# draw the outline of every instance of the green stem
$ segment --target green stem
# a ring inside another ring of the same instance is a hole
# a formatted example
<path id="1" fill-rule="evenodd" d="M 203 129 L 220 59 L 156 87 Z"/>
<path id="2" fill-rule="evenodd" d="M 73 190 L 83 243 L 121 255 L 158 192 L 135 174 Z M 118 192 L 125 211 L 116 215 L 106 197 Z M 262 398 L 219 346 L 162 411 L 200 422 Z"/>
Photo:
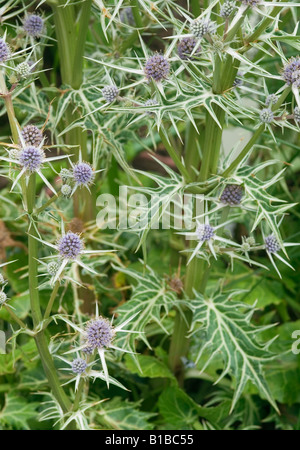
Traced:
<path id="1" fill-rule="evenodd" d="M 189 173 L 187 169 L 182 162 L 179 156 L 175 150 L 171 145 L 168 140 L 162 129 L 160 128 L 159 130 L 159 134 L 164 145 L 167 151 L 174 162 L 176 166 L 184 178 L 188 181 L 190 181 L 190 177 Z"/>
<path id="2" fill-rule="evenodd" d="M 5 308 L 10 315 L 13 320 L 20 325 L 21 328 L 27 328 L 26 324 L 20 319 L 19 319 L 10 307 L 4 303 L 2 306 Z"/>
<path id="3" fill-rule="evenodd" d="M 55 284 L 48 303 L 44 316 L 44 320 L 46 320 L 50 316 L 54 302 L 57 296 L 58 291 L 60 286 L 60 282 L 58 280 Z"/>
<path id="4" fill-rule="evenodd" d="M 28 255 L 29 277 L 29 287 L 31 310 L 32 317 L 34 328 L 37 330 L 42 320 L 42 315 L 40 307 L 38 284 L 38 269 L 37 265 L 38 255 L 38 235 L 36 227 L 34 224 L 36 218 L 33 214 L 35 204 L 36 190 L 36 175 L 35 173 L 30 176 L 27 191 L 27 211 L 29 219 L 28 242 Z M 47 340 L 43 331 L 38 331 L 35 336 L 35 340 L 44 369 L 46 375 L 53 394 L 59 403 L 62 409 L 65 413 L 69 411 L 71 406 L 70 402 L 63 389 L 60 385 L 59 379 L 57 375 L 53 360 L 49 351 Z"/>

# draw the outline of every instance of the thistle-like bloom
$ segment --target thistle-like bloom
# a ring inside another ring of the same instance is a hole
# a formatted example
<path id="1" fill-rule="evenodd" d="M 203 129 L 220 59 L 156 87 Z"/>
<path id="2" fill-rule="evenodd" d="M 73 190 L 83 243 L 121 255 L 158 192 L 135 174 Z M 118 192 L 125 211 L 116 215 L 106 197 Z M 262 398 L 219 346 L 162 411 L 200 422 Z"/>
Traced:
<path id="1" fill-rule="evenodd" d="M 71 178 L 74 183 L 74 187 L 71 193 L 73 195 L 77 188 L 86 187 L 90 192 L 89 186 L 93 183 L 96 173 L 103 171 L 101 170 L 95 171 L 91 165 L 87 162 L 82 161 L 82 155 L 80 151 L 78 162 L 74 164 L 69 158 L 71 169 Z"/>
<path id="2" fill-rule="evenodd" d="M 201 47 L 199 42 L 197 46 L 197 40 L 193 37 L 188 36 L 181 39 L 178 44 L 177 49 L 180 59 L 185 60 L 191 60 L 196 59 L 193 57 L 197 57 L 200 55 Z"/>
<path id="3" fill-rule="evenodd" d="M 85 372 L 88 366 L 87 362 L 84 359 L 80 358 L 76 358 L 76 359 L 72 361 L 72 369 L 73 373 L 77 374 L 81 374 Z"/>
<path id="4" fill-rule="evenodd" d="M 285 80 L 287 84 L 291 86 L 300 87 L 300 58 L 299 56 L 297 57 L 292 57 L 287 63 L 284 67 L 282 74 L 283 79 Z"/>
<path id="5" fill-rule="evenodd" d="M 287 256 L 285 249 L 287 247 L 300 245 L 300 244 L 296 243 L 282 243 L 280 244 L 278 240 L 274 234 L 271 234 L 265 237 L 264 238 L 264 246 L 261 248 L 264 248 L 273 266 L 278 274 L 280 278 L 282 278 L 280 273 L 275 263 L 274 258 L 275 257 L 289 267 L 294 270 L 294 269 L 283 257 L 278 254 L 282 249 L 286 255 Z"/>
<path id="6" fill-rule="evenodd" d="M 263 123 L 269 124 L 270 123 L 274 120 L 274 115 L 273 111 L 269 108 L 265 108 L 260 111 L 260 121 Z"/>
<path id="7" fill-rule="evenodd" d="M 22 129 L 21 134 L 23 138 L 25 143 L 27 146 L 31 146 L 38 147 L 43 141 L 43 135 L 39 128 L 34 125 L 29 124 Z"/>
<path id="8" fill-rule="evenodd" d="M 214 239 L 215 235 L 214 228 L 212 227 L 208 224 L 202 224 L 197 227 L 196 231 L 198 239 L 202 242 L 209 241 L 210 239 Z"/>
<path id="9" fill-rule="evenodd" d="M 70 185 L 66 184 L 65 184 L 63 185 L 62 185 L 61 189 L 61 193 L 64 197 L 69 198 L 71 196 L 72 192 L 72 187 Z"/>
<path id="10" fill-rule="evenodd" d="M 101 91 L 104 98 L 108 103 L 112 103 L 119 95 L 119 91 L 117 87 L 114 85 L 106 85 Z"/>
<path id="11" fill-rule="evenodd" d="M 82 327 L 79 326 L 70 321 L 68 318 L 63 317 L 61 318 L 79 333 L 83 341 L 83 345 L 68 352 L 67 353 L 77 352 L 82 350 L 89 354 L 93 353 L 93 351 L 97 351 L 99 355 L 103 370 L 106 382 L 108 387 L 111 380 L 109 376 L 105 358 L 105 352 L 111 350 L 116 350 L 127 353 L 133 353 L 133 352 L 117 347 L 113 343 L 116 334 L 120 332 L 125 333 L 135 333 L 135 331 L 123 329 L 139 312 L 135 314 L 117 326 L 113 326 L 113 323 L 99 315 L 98 308 L 98 304 L 96 307 L 96 314 L 94 319 L 90 320 Z"/>
<path id="12" fill-rule="evenodd" d="M 47 264 L 47 271 L 51 276 L 55 276 L 57 272 L 59 269 L 59 264 L 55 261 L 53 261 Z"/>
<path id="13" fill-rule="evenodd" d="M 275 236 L 274 235 L 270 235 L 265 238 L 265 248 L 268 253 L 276 253 L 280 250 L 280 246 Z"/>
<path id="14" fill-rule="evenodd" d="M 206 222 L 199 224 L 194 232 L 180 232 L 177 234 L 184 234 L 188 240 L 194 240 L 199 241 L 195 248 L 187 251 L 192 253 L 188 261 L 188 265 L 192 259 L 199 254 L 202 246 L 207 245 L 214 258 L 217 259 L 216 253 L 214 245 L 214 241 L 218 241 L 229 244 L 232 246 L 237 246 L 239 245 L 229 240 L 217 235 L 216 232 L 219 228 L 223 228 L 226 225 L 232 221 L 226 222 L 213 227 L 209 224 L 207 217 Z"/>
<path id="15" fill-rule="evenodd" d="M 31 14 L 26 17 L 25 18 L 23 24 L 23 28 L 26 34 L 33 37 L 38 37 L 42 34 L 44 26 L 44 21 L 42 17 L 38 15 L 34 14 Z"/>
<path id="16" fill-rule="evenodd" d="M 16 67 L 16 71 L 19 79 L 24 78 L 24 79 L 30 76 L 32 72 L 32 68 L 26 61 L 21 63 Z"/>
<path id="17" fill-rule="evenodd" d="M 22 176 L 24 175 L 28 177 L 33 173 L 37 173 L 50 190 L 57 196 L 56 192 L 52 186 L 42 172 L 45 163 L 59 160 L 68 157 L 67 155 L 46 158 L 42 147 L 44 142 L 42 140 L 38 146 L 27 145 L 22 135 L 22 131 L 18 130 L 19 136 L 20 148 L 12 154 L 12 150 L 8 150 L 9 157 L 0 156 L 0 160 L 3 160 L 15 164 L 21 168 L 19 173 L 14 181 L 11 188 L 12 191 Z"/>
<path id="18" fill-rule="evenodd" d="M 294 110 L 294 120 L 298 123 L 300 123 L 300 109 L 299 107 L 295 107 Z"/>
<path id="19" fill-rule="evenodd" d="M 144 69 L 144 71 L 145 75 L 148 80 L 152 80 L 152 79 L 157 82 L 159 82 L 168 77 L 170 72 L 170 65 L 167 59 L 161 54 L 157 53 L 149 58 L 146 62 Z"/>
<path id="20" fill-rule="evenodd" d="M 10 54 L 10 50 L 7 44 L 3 38 L 0 38 L 0 63 L 4 62 L 5 61 L 9 58 Z"/>
<path id="21" fill-rule="evenodd" d="M 268 95 L 265 102 L 266 106 L 268 106 L 268 107 L 276 104 L 279 98 L 276 94 L 271 94 L 269 95 Z"/>
<path id="22" fill-rule="evenodd" d="M 226 1 L 221 7 L 220 12 L 220 16 L 227 19 L 228 18 L 230 17 L 236 7 L 235 2 L 231 1 Z"/>
<path id="23" fill-rule="evenodd" d="M 198 38 L 202 38 L 206 35 L 212 35 L 216 33 L 216 23 L 210 20 L 211 19 L 206 19 L 202 18 L 204 19 L 199 19 L 192 22 L 190 26 L 191 33 L 196 37 Z"/>
<path id="24" fill-rule="evenodd" d="M 52 285 L 61 278 L 63 272 L 68 263 L 75 263 L 77 264 L 87 271 L 95 275 L 99 274 L 94 270 L 85 264 L 81 260 L 81 256 L 88 255 L 98 255 L 110 253 L 115 250 L 86 250 L 84 247 L 84 243 L 82 238 L 77 234 L 69 231 L 65 234 L 63 222 L 62 224 L 62 236 L 60 237 L 55 245 L 36 237 L 34 238 L 51 248 L 55 250 L 57 254 L 53 257 L 59 258 L 58 267 L 54 275 L 51 279 L 50 283 Z"/>
<path id="25" fill-rule="evenodd" d="M 72 173 L 69 169 L 63 168 L 62 170 L 61 168 L 60 174 L 59 174 L 63 182 L 65 183 L 70 179 L 72 178 Z"/>
<path id="26" fill-rule="evenodd" d="M 233 206 L 235 205 L 239 205 L 241 202 L 244 192 L 242 186 L 234 184 L 228 184 L 224 189 L 221 195 L 220 200 L 222 203 Z"/>

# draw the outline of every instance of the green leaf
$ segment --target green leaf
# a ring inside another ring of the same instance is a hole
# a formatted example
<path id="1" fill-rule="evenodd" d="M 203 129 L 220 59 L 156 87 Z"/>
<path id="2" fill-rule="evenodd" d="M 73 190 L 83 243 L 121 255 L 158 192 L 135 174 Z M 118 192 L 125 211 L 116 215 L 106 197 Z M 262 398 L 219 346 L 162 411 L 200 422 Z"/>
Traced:
<path id="1" fill-rule="evenodd" d="M 157 378 L 170 378 L 175 380 L 175 377 L 169 369 L 163 362 L 152 356 L 140 355 L 136 355 L 137 363 L 130 355 L 126 355 L 125 359 L 127 368 L 133 373 L 136 373 L 142 377 Z"/>
<path id="2" fill-rule="evenodd" d="M 198 422 L 198 405 L 182 390 L 176 387 L 170 387 L 165 389 L 159 398 L 158 403 L 159 410 L 165 421 L 173 427 L 173 429 L 186 429 L 188 430 L 195 429 L 194 424 Z"/>
<path id="3" fill-rule="evenodd" d="M 263 363 L 267 362 L 274 359 L 274 355 L 268 351 L 269 341 L 264 345 L 259 344 L 257 339 L 259 334 L 264 330 L 270 328 L 270 325 L 263 327 L 254 327 L 250 322 L 252 316 L 255 310 L 254 307 L 233 301 L 233 296 L 241 293 L 239 291 L 228 293 L 217 293 L 213 298 L 205 298 L 203 295 L 196 293 L 196 298 L 191 302 L 191 306 L 194 312 L 194 321 L 192 327 L 191 332 L 196 332 L 196 325 L 199 324 L 198 328 L 203 332 L 197 358 L 197 363 L 203 354 L 207 351 L 211 354 L 201 369 L 201 372 L 205 371 L 206 367 L 221 354 L 224 362 L 224 368 L 216 383 L 222 379 L 228 374 L 234 375 L 236 384 L 232 403 L 231 412 L 241 395 L 248 381 L 251 381 L 255 385 L 262 396 L 268 400 L 277 412 L 278 409 L 265 379 L 263 371 Z"/>
<path id="4" fill-rule="evenodd" d="M 35 419 L 37 415 L 37 408 L 41 405 L 36 402 L 29 403 L 26 399 L 16 396 L 14 392 L 11 392 L 6 395 L 5 400 L 5 405 L 0 414 L 0 423 L 11 428 L 21 430 L 29 430 L 28 420 Z"/>
<path id="5" fill-rule="evenodd" d="M 102 403 L 98 406 L 96 413 L 101 423 L 105 425 L 110 429 L 123 430 L 149 430 L 153 429 L 153 425 L 148 421 L 156 414 L 140 411 L 138 408 L 140 403 L 130 403 L 116 396 L 113 400 Z"/>

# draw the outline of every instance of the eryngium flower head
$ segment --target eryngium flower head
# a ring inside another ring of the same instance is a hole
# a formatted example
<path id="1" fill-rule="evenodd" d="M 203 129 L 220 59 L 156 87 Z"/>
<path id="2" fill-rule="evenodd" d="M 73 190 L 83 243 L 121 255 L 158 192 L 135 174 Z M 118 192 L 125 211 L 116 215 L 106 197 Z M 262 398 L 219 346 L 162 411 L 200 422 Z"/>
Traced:
<path id="1" fill-rule="evenodd" d="M 26 62 L 21 62 L 16 68 L 17 74 L 19 78 L 26 78 L 32 73 L 32 69 L 30 65 Z"/>
<path id="2" fill-rule="evenodd" d="M 131 7 L 127 7 L 123 9 L 122 10 L 120 13 L 120 21 L 123 23 L 130 25 L 134 25 L 135 23 L 134 17 L 133 14 L 132 9 Z"/>
<path id="3" fill-rule="evenodd" d="M 59 264 L 57 262 L 53 261 L 47 264 L 47 271 L 49 275 L 54 276 L 55 276 L 57 272 L 59 269 Z"/>
<path id="4" fill-rule="evenodd" d="M 279 98 L 276 94 L 272 94 L 268 95 L 265 102 L 266 106 L 270 106 L 271 104 L 271 106 L 276 104 Z"/>
<path id="5" fill-rule="evenodd" d="M 299 56 L 297 57 L 292 57 L 284 67 L 282 74 L 283 79 L 285 80 L 288 85 L 295 85 L 296 87 L 300 87 L 300 58 Z"/>
<path id="6" fill-rule="evenodd" d="M 180 59 L 185 60 L 193 60 L 195 56 L 196 57 L 200 55 L 201 47 L 199 43 L 197 47 L 195 52 L 194 50 L 197 44 L 196 38 L 192 37 L 183 37 L 178 44 L 177 49 Z"/>
<path id="7" fill-rule="evenodd" d="M 88 355 L 89 355 L 93 354 L 94 350 L 94 347 L 88 346 L 87 346 L 83 348 L 82 351 L 84 353 Z"/>
<path id="8" fill-rule="evenodd" d="M 66 259 L 75 259 L 81 252 L 83 248 L 83 244 L 81 239 L 80 238 L 77 234 L 70 231 L 67 233 L 62 237 L 60 239 L 58 243 L 58 249 L 61 256 L 62 257 Z"/>
<path id="9" fill-rule="evenodd" d="M 294 109 L 294 120 L 298 123 L 300 123 L 300 108 L 296 106 Z"/>
<path id="10" fill-rule="evenodd" d="M 265 108 L 260 111 L 260 118 L 261 122 L 266 123 L 271 123 L 274 119 L 274 114 L 271 109 L 267 108 Z"/>
<path id="11" fill-rule="evenodd" d="M 34 125 L 26 125 L 21 132 L 21 136 L 22 136 L 24 140 L 26 145 L 31 146 L 38 147 L 41 143 L 43 140 L 43 135 L 41 131 Z"/>
<path id="12" fill-rule="evenodd" d="M 203 224 L 198 227 L 196 231 L 198 238 L 201 242 L 207 241 L 215 236 L 214 230 L 213 226 L 212 228 L 209 224 Z"/>
<path id="13" fill-rule="evenodd" d="M 151 56 L 146 62 L 144 69 L 144 70 L 145 75 L 148 80 L 154 79 L 157 83 L 169 76 L 170 69 L 170 65 L 167 59 L 161 54 L 156 54 L 152 56 Z"/>
<path id="14" fill-rule="evenodd" d="M 65 182 L 69 180 L 71 177 L 72 179 L 72 173 L 69 169 L 63 168 L 62 168 L 60 172 L 60 176 L 63 182 Z"/>
<path id="15" fill-rule="evenodd" d="M 9 150 L 9 156 L 11 159 L 18 160 L 20 156 L 20 151 L 17 149 L 13 149 Z"/>
<path id="16" fill-rule="evenodd" d="M 61 194 L 65 197 L 70 197 L 71 193 L 72 193 L 72 189 L 70 185 L 66 184 L 64 184 L 63 186 L 62 184 L 61 190 Z"/>
<path id="17" fill-rule="evenodd" d="M 267 252 L 272 253 L 276 253 L 280 250 L 280 246 L 275 236 L 273 234 L 268 236 L 265 239 L 265 248 Z"/>
<path id="18" fill-rule="evenodd" d="M 235 8 L 235 2 L 230 1 L 226 1 L 222 6 L 220 12 L 220 16 L 224 18 L 229 18 L 233 12 Z"/>
<path id="19" fill-rule="evenodd" d="M 103 88 L 102 91 L 101 91 L 104 98 L 107 102 L 112 103 L 119 95 L 119 91 L 117 87 L 113 85 L 108 85 Z"/>
<path id="20" fill-rule="evenodd" d="M 115 336 L 115 332 L 114 328 L 108 320 L 100 316 L 97 319 L 89 321 L 86 327 L 86 341 L 87 347 L 95 349 L 98 348 L 102 349 L 102 348 L 110 346 Z"/>
<path id="21" fill-rule="evenodd" d="M 44 26 L 44 21 L 41 16 L 34 14 L 29 14 L 25 19 L 23 23 L 23 28 L 26 33 L 30 36 L 35 37 L 39 37 L 42 33 Z"/>
<path id="22" fill-rule="evenodd" d="M 6 292 L 0 291 L 0 305 L 4 304 L 5 303 L 7 299 L 7 295 L 4 293 Z"/>
<path id="23" fill-rule="evenodd" d="M 32 172 L 38 171 L 42 165 L 43 162 L 45 157 L 43 150 L 37 147 L 33 146 L 29 146 L 22 149 L 21 150 L 19 154 L 19 160 L 21 164 L 27 171 Z"/>
<path id="24" fill-rule="evenodd" d="M 191 32 L 194 36 L 198 38 L 202 38 L 203 36 L 208 35 L 215 34 L 216 32 L 216 24 L 209 19 L 199 19 L 192 22 L 190 28 Z"/>
<path id="25" fill-rule="evenodd" d="M 80 374 L 81 374 L 85 371 L 88 366 L 86 362 L 86 361 L 81 358 L 76 358 L 76 359 L 72 361 L 72 369 L 73 373 Z"/>
<path id="26" fill-rule="evenodd" d="M 94 172 L 92 167 L 88 163 L 84 162 L 80 162 L 75 165 L 74 164 L 73 173 L 73 177 L 77 185 L 89 185 L 93 180 L 94 176 Z"/>
<path id="27" fill-rule="evenodd" d="M 8 46 L 5 41 L 1 38 L 0 39 L 0 63 L 4 62 L 5 61 L 9 58 L 10 54 L 10 51 Z"/>
<path id="28" fill-rule="evenodd" d="M 220 201 L 225 204 L 232 205 L 239 205 L 243 196 L 244 192 L 242 186 L 241 186 L 234 184 L 228 184 L 224 189 L 220 198 Z"/>

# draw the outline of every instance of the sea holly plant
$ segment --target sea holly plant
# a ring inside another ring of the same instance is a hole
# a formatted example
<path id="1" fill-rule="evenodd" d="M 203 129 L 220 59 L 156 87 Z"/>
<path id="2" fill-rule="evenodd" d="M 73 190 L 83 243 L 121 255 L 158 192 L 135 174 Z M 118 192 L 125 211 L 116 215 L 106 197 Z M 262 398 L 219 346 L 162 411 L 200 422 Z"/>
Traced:
<path id="1" fill-rule="evenodd" d="M 27 2 L 7 0 L 0 7 L 0 328 L 6 336 L 5 354 L 0 354 L 0 427 L 4 429 L 137 429 L 154 430 L 258 429 L 299 429 L 299 357 L 292 340 L 299 327 L 299 200 L 300 48 L 298 40 L 299 2 L 228 0 L 152 1 L 145 0 L 91 1 L 48 0 Z"/>

